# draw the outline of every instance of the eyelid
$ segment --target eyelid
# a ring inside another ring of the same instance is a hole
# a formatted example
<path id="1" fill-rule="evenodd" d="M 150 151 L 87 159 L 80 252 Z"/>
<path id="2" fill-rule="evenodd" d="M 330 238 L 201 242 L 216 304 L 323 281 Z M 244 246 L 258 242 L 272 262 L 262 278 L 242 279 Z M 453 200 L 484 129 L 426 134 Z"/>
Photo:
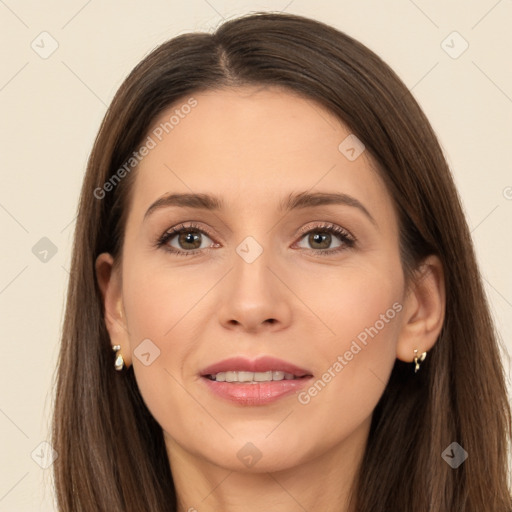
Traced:
<path id="1" fill-rule="evenodd" d="M 310 221 L 313 222 L 317 222 L 321 224 L 316 224 L 312 226 L 309 224 L 299 229 L 298 234 L 302 236 L 310 232 L 311 231 L 325 229 L 327 230 L 332 229 L 338 231 L 342 234 L 344 234 L 353 241 L 356 242 L 357 238 L 347 229 L 334 223 L 322 221 Z"/>

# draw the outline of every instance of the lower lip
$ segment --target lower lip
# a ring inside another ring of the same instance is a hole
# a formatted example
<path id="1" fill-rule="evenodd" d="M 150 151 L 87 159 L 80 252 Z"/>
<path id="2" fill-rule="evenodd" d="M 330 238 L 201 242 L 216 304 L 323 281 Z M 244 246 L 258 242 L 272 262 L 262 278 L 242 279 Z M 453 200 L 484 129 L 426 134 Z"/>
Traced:
<path id="1" fill-rule="evenodd" d="M 241 405 L 266 405 L 291 394 L 295 393 L 306 385 L 313 377 L 307 377 L 287 380 L 252 383 L 240 383 L 218 382 L 205 377 L 201 377 L 210 390 L 216 395 Z"/>

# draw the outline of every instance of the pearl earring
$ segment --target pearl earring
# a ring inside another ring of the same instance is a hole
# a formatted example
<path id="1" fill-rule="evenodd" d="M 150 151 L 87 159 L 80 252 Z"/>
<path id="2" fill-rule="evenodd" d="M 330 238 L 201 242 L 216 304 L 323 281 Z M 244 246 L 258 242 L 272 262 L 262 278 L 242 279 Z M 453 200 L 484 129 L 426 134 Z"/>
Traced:
<path id="1" fill-rule="evenodd" d="M 115 365 L 115 369 L 118 371 L 122 371 L 122 370 L 124 366 L 124 360 L 122 355 L 120 352 L 121 346 L 119 345 L 115 345 L 111 347 L 116 353 Z"/>

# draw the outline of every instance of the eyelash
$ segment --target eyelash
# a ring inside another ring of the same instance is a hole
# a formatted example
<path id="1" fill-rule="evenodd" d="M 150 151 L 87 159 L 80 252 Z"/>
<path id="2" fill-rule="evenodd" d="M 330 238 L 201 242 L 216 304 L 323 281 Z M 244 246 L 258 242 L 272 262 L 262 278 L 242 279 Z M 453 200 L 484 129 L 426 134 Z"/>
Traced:
<path id="1" fill-rule="evenodd" d="M 312 249 L 305 249 L 311 251 L 316 255 L 332 255 L 344 250 L 354 247 L 356 241 L 355 237 L 346 230 L 334 224 L 327 223 L 300 231 L 300 237 L 302 239 L 306 235 L 313 232 L 330 233 L 338 236 L 343 244 L 335 249 L 322 249 L 318 250 Z M 155 244 L 156 248 L 162 248 L 172 254 L 179 256 L 189 256 L 197 254 L 203 251 L 209 251 L 213 248 L 198 249 L 187 251 L 178 250 L 169 246 L 168 243 L 175 235 L 185 232 L 190 232 L 197 231 L 208 236 L 209 238 L 213 238 L 210 233 L 198 225 L 193 223 L 181 224 L 162 234 L 157 240 Z"/>

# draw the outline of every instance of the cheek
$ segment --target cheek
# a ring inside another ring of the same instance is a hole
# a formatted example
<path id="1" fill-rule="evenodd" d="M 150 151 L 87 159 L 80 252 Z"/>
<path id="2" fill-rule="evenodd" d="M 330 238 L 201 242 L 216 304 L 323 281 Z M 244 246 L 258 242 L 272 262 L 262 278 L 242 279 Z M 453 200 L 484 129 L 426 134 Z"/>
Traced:
<path id="1" fill-rule="evenodd" d="M 315 424 L 332 424 L 332 436 L 340 435 L 340 429 L 348 432 L 371 414 L 383 392 L 396 358 L 396 345 L 401 324 L 402 292 L 401 266 L 397 260 L 396 264 L 389 264 L 385 270 L 378 265 L 347 269 L 342 272 L 333 273 L 333 277 L 329 281 L 329 291 L 323 286 L 308 297 L 317 305 L 320 316 L 330 328 L 330 336 L 320 336 L 315 350 L 319 356 L 315 370 L 316 381 L 297 398 L 307 412 L 304 416 L 306 422 L 310 422 L 313 429 Z M 320 293 L 329 298 L 322 302 Z"/>
<path id="2" fill-rule="evenodd" d="M 193 309 L 200 309 L 200 300 L 206 292 L 214 283 L 212 279 L 192 266 L 191 268 L 180 267 L 173 269 L 159 263 L 150 265 L 142 258 L 133 258 L 126 266 L 126 271 L 123 277 L 123 298 L 130 329 L 130 336 L 133 341 L 141 337 L 159 340 L 170 340 L 175 337 L 175 333 L 184 328 L 194 315 Z"/>
<path id="3" fill-rule="evenodd" d="M 377 293 L 352 296 L 352 301 L 347 300 L 345 312 L 340 312 L 334 328 L 337 334 L 333 341 L 322 345 L 322 365 L 316 367 L 315 380 L 297 396 L 299 410 L 295 416 L 302 424 L 305 432 L 319 432 L 317 450 L 327 450 L 341 439 L 345 439 L 361 425 L 370 418 L 384 391 L 396 358 L 396 342 L 399 330 L 401 304 L 397 301 L 393 302 L 394 295 L 391 290 L 381 290 Z"/>
<path id="4" fill-rule="evenodd" d="M 349 350 L 353 341 L 357 340 L 361 346 L 365 348 L 365 357 L 378 357 L 387 351 L 393 352 L 399 327 L 399 312 L 402 308 L 401 302 L 403 283 L 401 277 L 401 267 L 399 262 L 390 262 L 385 263 L 362 264 L 347 266 L 330 272 L 328 277 L 320 275 L 297 279 L 295 289 L 304 301 L 322 323 L 316 322 L 319 341 L 317 348 L 332 361 L 333 356 Z"/>
<path id="5" fill-rule="evenodd" d="M 169 418 L 175 417 L 175 411 L 180 410 L 180 417 L 195 417 L 198 411 L 183 388 L 183 367 L 193 354 L 202 324 L 196 320 L 202 309 L 201 299 L 217 279 L 206 276 L 200 279 L 197 270 L 183 268 L 174 271 L 157 265 L 150 266 L 140 258 L 133 257 L 125 260 L 123 279 L 123 300 L 127 319 L 133 366 L 138 386 L 145 403 L 152 414 L 161 425 L 168 426 Z"/>
<path id="6" fill-rule="evenodd" d="M 347 347 L 347 342 L 358 341 L 364 347 L 378 351 L 390 346 L 386 341 L 391 341 L 398 325 L 397 316 L 402 307 L 399 301 L 401 296 L 400 289 L 387 280 L 368 278 L 357 276 L 351 281 L 345 281 L 345 290 L 340 294 L 333 314 L 337 312 L 334 329 L 339 336 L 341 344 L 340 348 Z M 376 343 L 370 344 L 371 340 L 375 339 Z"/>

